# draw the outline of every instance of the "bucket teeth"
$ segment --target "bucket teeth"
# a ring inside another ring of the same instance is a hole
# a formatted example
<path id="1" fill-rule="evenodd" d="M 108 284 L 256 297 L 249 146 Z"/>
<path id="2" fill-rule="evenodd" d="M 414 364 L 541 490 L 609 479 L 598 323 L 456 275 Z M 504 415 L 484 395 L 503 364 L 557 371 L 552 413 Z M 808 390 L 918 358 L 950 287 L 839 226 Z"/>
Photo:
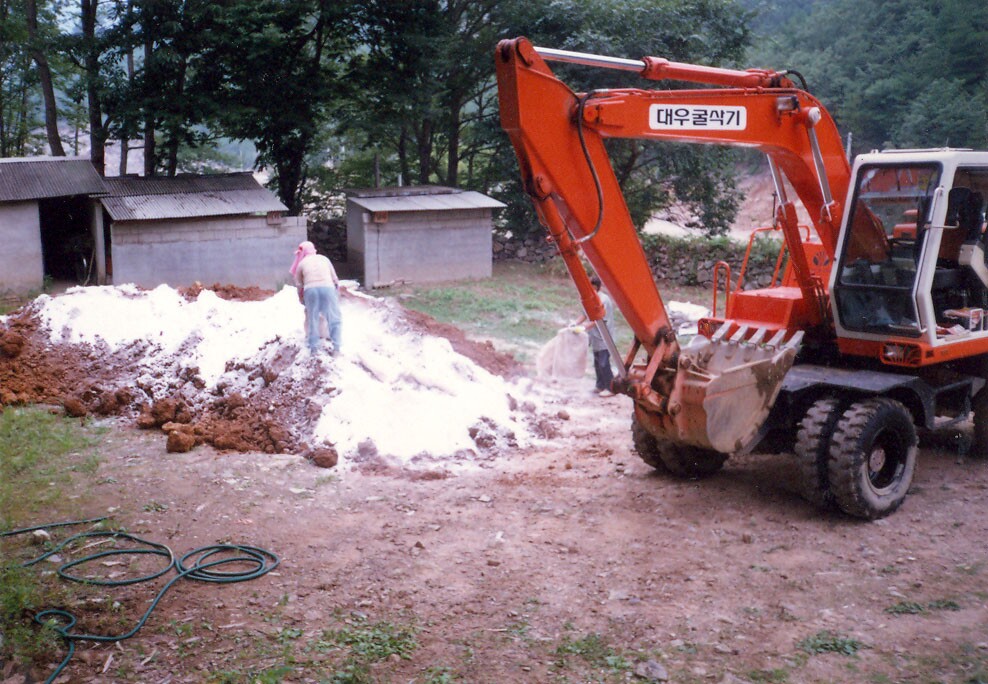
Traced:
<path id="1" fill-rule="evenodd" d="M 787 341 L 783 347 L 785 349 L 798 349 L 801 343 L 804 336 L 804 331 L 798 331 Z"/>
<path id="2" fill-rule="evenodd" d="M 751 345 L 760 345 L 768 333 L 768 330 L 765 328 L 758 328 L 755 332 L 746 342 Z"/>
<path id="3" fill-rule="evenodd" d="M 718 328 L 710 338 L 711 342 L 715 343 L 719 342 L 726 336 L 732 325 L 730 321 L 726 321 Z"/>
<path id="4" fill-rule="evenodd" d="M 745 325 L 741 325 L 730 339 L 730 344 L 734 344 L 734 345 L 742 343 L 744 341 L 749 329 L 749 327 Z"/>
<path id="5" fill-rule="evenodd" d="M 767 344 L 768 347 L 778 348 L 782 342 L 785 336 L 786 332 L 785 330 L 779 330 L 769 341 Z"/>

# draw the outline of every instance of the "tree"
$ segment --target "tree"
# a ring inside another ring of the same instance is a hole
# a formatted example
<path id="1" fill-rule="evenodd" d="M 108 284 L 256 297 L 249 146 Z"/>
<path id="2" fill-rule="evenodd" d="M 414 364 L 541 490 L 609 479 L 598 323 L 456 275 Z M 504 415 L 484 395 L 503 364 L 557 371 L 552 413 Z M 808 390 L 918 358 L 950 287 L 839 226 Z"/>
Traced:
<path id="1" fill-rule="evenodd" d="M 350 69 L 358 88 L 339 116 L 342 130 L 360 132 L 369 147 L 393 156 L 403 177 L 418 183 L 436 182 L 490 191 L 508 202 L 507 219 L 514 231 L 524 233 L 534 229 L 529 201 L 520 192 L 517 167 L 505 135 L 499 128 L 493 72 L 493 49 L 498 38 L 526 35 L 537 43 L 553 47 L 624 56 L 657 55 L 721 65 L 737 60 L 746 41 L 745 13 L 732 3 L 721 0 L 645 0 L 634 5 L 618 0 L 502 0 L 496 3 L 461 0 L 415 0 L 408 2 L 372 0 L 363 4 L 357 18 L 364 50 L 356 54 Z M 642 224 L 658 207 L 674 198 L 705 204 L 706 227 L 715 231 L 725 228 L 731 214 L 729 202 L 721 201 L 719 185 L 700 180 L 719 154 L 684 148 L 668 149 L 614 140 L 608 146 L 637 223 Z M 557 72 L 586 89 L 608 85 L 628 85 L 628 75 L 562 68 Z M 662 168 L 677 175 L 659 178 Z M 680 163 L 659 163 L 673 158 L 685 160 Z"/>
<path id="2" fill-rule="evenodd" d="M 57 106 L 51 70 L 47 58 L 45 41 L 38 31 L 38 8 L 36 0 L 26 0 L 26 23 L 30 48 L 30 53 L 36 66 L 44 100 L 45 124 L 48 143 L 52 156 L 65 156 L 58 128 Z"/>
<path id="3" fill-rule="evenodd" d="M 963 142 L 982 149 L 988 142 L 983 116 L 958 110 L 982 107 L 988 83 L 988 63 L 984 58 L 984 47 L 988 39 L 988 20 L 982 0 L 818 0 L 811 15 L 789 24 L 777 32 L 781 38 L 770 57 L 775 68 L 788 67 L 798 70 L 834 116 L 840 128 L 853 132 L 856 149 L 940 145 L 948 137 L 952 145 Z M 932 106 L 935 95 L 952 97 L 939 102 L 939 108 Z M 929 130 L 931 138 L 920 137 L 924 128 Z"/>
<path id="4" fill-rule="evenodd" d="M 16 156 L 40 153 L 43 146 L 43 139 L 39 139 L 35 132 L 39 125 L 36 104 L 32 94 L 37 83 L 35 71 L 31 67 L 31 58 L 27 49 L 28 34 L 24 4 L 16 0 L 0 0 L 0 156 Z"/>
<path id="5" fill-rule="evenodd" d="M 203 81 L 217 92 L 216 116 L 220 129 L 232 139 L 253 141 L 258 151 L 257 165 L 271 169 L 278 195 L 292 214 L 300 213 L 302 192 L 308 176 L 308 160 L 330 105 L 343 88 L 339 76 L 342 57 L 351 44 L 351 8 L 348 2 L 329 0 L 260 0 L 250 3 L 232 2 L 217 20 L 217 39 L 207 54 L 208 61 L 214 67 Z"/>

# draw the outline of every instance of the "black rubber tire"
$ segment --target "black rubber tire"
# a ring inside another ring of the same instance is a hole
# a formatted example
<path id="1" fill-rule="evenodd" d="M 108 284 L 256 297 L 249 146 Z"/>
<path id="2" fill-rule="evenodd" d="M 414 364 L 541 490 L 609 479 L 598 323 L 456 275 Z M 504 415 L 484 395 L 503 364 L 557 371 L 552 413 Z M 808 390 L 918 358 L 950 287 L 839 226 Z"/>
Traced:
<path id="1" fill-rule="evenodd" d="M 660 457 L 657 438 L 645 429 L 633 414 L 631 429 L 634 449 L 645 463 L 651 467 L 662 472 L 668 472 Z"/>
<path id="2" fill-rule="evenodd" d="M 877 519 L 891 514 L 902 504 L 911 485 L 918 452 L 916 431 L 909 413 L 901 403 L 887 398 L 871 398 L 853 404 L 843 413 L 836 426 L 828 464 L 828 479 L 831 491 L 838 506 L 847 514 L 864 519 Z"/>
<path id="3" fill-rule="evenodd" d="M 829 485 L 828 467 L 829 453 L 835 427 L 844 410 L 844 404 L 836 398 L 828 397 L 816 401 L 810 406 L 798 427 L 794 449 L 795 458 L 799 474 L 799 493 L 804 499 L 813 504 L 824 508 L 833 506 L 834 498 Z"/>
<path id="4" fill-rule="evenodd" d="M 719 471 L 729 456 L 716 451 L 689 445 L 674 444 L 670 442 L 657 441 L 659 457 L 667 470 L 674 475 L 688 479 L 696 479 L 708 477 Z"/>
<path id="5" fill-rule="evenodd" d="M 973 418 L 973 437 L 971 447 L 967 454 L 970 458 L 980 460 L 988 460 L 988 385 L 975 395 L 972 400 Z"/>

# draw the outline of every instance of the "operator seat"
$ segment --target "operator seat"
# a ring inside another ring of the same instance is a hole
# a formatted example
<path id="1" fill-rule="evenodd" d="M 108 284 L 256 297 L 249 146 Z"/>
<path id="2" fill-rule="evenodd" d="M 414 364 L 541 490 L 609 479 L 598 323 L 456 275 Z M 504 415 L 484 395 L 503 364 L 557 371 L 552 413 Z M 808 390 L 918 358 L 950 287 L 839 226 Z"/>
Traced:
<path id="1" fill-rule="evenodd" d="M 963 204 L 958 209 L 958 231 L 964 235 L 964 241 L 960 248 L 958 260 L 959 264 L 970 269 L 985 288 L 988 288 L 988 265 L 985 258 L 985 241 L 988 235 L 982 235 L 982 228 L 984 216 L 984 198 L 980 192 L 970 191 Z"/>
<path id="2" fill-rule="evenodd" d="M 971 200 L 972 192 L 968 187 L 954 187 L 949 191 L 945 222 L 938 255 L 938 259 L 954 264 L 958 263 L 958 258 L 961 246 L 967 239 L 967 232 L 961 218 L 965 211 L 968 204 Z"/>

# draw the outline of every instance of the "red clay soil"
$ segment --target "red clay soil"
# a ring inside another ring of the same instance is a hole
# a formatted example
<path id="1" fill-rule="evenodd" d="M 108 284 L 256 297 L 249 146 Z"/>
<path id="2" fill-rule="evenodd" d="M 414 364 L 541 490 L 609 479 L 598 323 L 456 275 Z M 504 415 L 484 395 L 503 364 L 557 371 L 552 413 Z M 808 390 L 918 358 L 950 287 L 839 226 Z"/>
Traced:
<path id="1" fill-rule="evenodd" d="M 222 299 L 234 301 L 258 301 L 263 300 L 273 295 L 274 291 L 253 286 L 241 287 L 216 283 L 206 286 L 201 283 L 197 282 L 191 286 L 183 288 L 178 288 L 178 292 L 188 301 L 195 301 L 203 290 L 211 290 Z"/>
<path id="2" fill-rule="evenodd" d="M 439 322 L 427 314 L 406 309 L 405 317 L 411 326 L 428 335 L 447 338 L 456 352 L 470 359 L 476 364 L 493 374 L 508 378 L 518 377 L 524 372 L 523 366 L 511 355 L 497 351 L 491 342 L 479 342 L 468 339 L 461 330 L 452 325 Z"/>

